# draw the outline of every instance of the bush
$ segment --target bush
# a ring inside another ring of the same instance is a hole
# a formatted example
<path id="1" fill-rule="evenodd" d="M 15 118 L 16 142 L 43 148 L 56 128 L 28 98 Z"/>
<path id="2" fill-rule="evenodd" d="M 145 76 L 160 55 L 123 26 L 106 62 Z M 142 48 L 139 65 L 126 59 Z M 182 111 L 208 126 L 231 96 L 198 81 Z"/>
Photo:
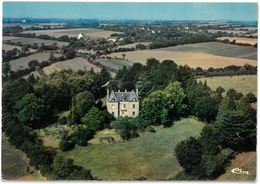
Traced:
<path id="1" fill-rule="evenodd" d="M 155 133 L 156 132 L 154 128 L 150 126 L 149 126 L 145 129 L 149 132 Z"/>
<path id="2" fill-rule="evenodd" d="M 59 146 L 59 148 L 63 151 L 67 151 L 73 149 L 75 147 L 75 143 L 66 136 L 60 141 Z"/>
<path id="3" fill-rule="evenodd" d="M 91 129 L 87 128 L 79 128 L 70 136 L 74 144 L 76 144 L 82 146 L 86 146 L 88 144 L 87 141 L 93 138 L 95 133 L 95 131 Z"/>
<path id="4" fill-rule="evenodd" d="M 115 129 L 120 135 L 124 140 L 129 140 L 127 139 L 138 137 L 136 122 L 134 118 L 122 117 L 121 117 L 116 120 L 111 122 L 111 127 Z"/>
<path id="5" fill-rule="evenodd" d="M 194 137 L 190 137 L 190 138 L 179 143 L 177 145 L 175 149 L 175 153 L 179 163 L 184 169 L 186 173 L 191 174 L 195 174 L 199 165 L 201 161 L 202 151 L 202 146 L 200 142 L 195 138 Z"/>

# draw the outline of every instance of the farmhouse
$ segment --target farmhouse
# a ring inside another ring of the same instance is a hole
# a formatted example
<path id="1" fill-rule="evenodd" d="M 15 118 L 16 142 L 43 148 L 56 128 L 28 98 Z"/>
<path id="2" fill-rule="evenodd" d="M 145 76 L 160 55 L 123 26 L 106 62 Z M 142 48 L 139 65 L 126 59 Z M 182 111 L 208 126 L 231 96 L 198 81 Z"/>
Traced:
<path id="1" fill-rule="evenodd" d="M 138 89 L 136 89 L 136 92 L 133 90 L 129 92 L 125 90 L 124 92 L 121 92 L 119 89 L 118 92 L 114 92 L 112 89 L 111 94 L 108 88 L 107 93 L 107 108 L 108 112 L 114 116 L 116 118 L 120 116 L 125 117 L 125 116 L 130 117 L 137 117 L 139 114 L 139 106 L 138 93 Z"/>

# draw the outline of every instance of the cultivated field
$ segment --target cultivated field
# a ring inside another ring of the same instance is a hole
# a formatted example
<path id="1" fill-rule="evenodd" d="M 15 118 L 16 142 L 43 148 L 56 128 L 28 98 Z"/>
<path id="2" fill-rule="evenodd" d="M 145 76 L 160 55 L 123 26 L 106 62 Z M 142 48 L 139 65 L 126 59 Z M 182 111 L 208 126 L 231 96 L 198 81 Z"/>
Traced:
<path id="1" fill-rule="evenodd" d="M 91 170 L 92 174 L 100 179 L 118 180 L 131 179 L 136 179 L 144 177 L 150 180 L 162 180 L 172 178 L 182 169 L 177 160 L 174 154 L 175 145 L 181 141 L 191 136 L 198 136 L 203 127 L 203 123 L 191 118 L 187 119 L 184 119 L 175 123 L 171 128 L 156 128 L 156 133 L 145 132 L 141 137 L 129 140 L 130 141 L 111 144 L 90 144 L 86 147 L 77 146 L 73 150 L 66 152 L 61 152 L 60 154 L 73 159 L 76 164 Z"/>
<path id="2" fill-rule="evenodd" d="M 157 59 L 161 61 L 169 59 L 174 61 L 179 65 L 188 65 L 193 68 L 200 67 L 207 69 L 210 67 L 219 68 L 225 67 L 231 65 L 235 65 L 242 66 L 246 64 L 249 64 L 255 66 L 257 65 L 257 61 L 255 60 L 236 58 L 220 56 L 199 52 L 190 52 L 174 51 L 170 51 L 159 49 L 156 49 L 152 50 L 143 50 L 124 52 L 113 53 L 109 55 L 113 58 L 113 57 L 122 58 L 122 54 L 126 55 L 125 59 L 126 59 L 132 62 L 138 62 L 144 64 L 146 63 L 147 59 L 152 57 Z"/>
<path id="3" fill-rule="evenodd" d="M 46 45 L 50 45 L 56 43 L 57 43 L 58 48 L 59 47 L 66 46 L 70 43 L 66 42 L 60 42 L 53 40 L 45 40 L 36 38 L 32 38 L 18 37 L 7 37 L 9 38 L 4 38 L 4 43 L 9 40 L 12 42 L 17 43 L 19 42 L 24 45 L 28 44 L 33 45 L 35 44 L 40 45 L 43 43 Z"/>
<path id="4" fill-rule="evenodd" d="M 225 174 L 221 175 L 218 179 L 218 180 L 223 181 L 254 181 L 256 178 L 256 152 L 245 152 L 238 154 L 234 160 L 232 162 L 229 168 L 227 169 Z M 230 171 L 235 168 L 239 168 L 243 170 L 244 171 L 248 171 L 249 173 L 248 175 L 242 174 L 243 175 L 231 173 L 233 172 Z"/>
<path id="5" fill-rule="evenodd" d="M 246 44 L 255 45 L 257 43 L 257 39 L 256 38 L 252 38 L 238 37 L 220 37 L 216 39 L 221 40 L 226 40 L 226 39 L 230 41 L 236 40 L 234 41 L 237 43 Z"/>
<path id="6" fill-rule="evenodd" d="M 192 44 L 181 45 L 173 47 L 161 48 L 161 50 L 172 51 L 190 52 L 203 53 L 211 54 L 219 56 L 223 56 L 227 57 L 236 58 L 248 59 L 257 60 L 257 48 L 250 47 L 246 46 L 242 46 L 217 42 L 208 42 L 204 43 L 200 43 Z"/>
<path id="7" fill-rule="evenodd" d="M 103 66 L 107 68 L 114 69 L 114 70 L 118 70 L 122 68 L 124 67 L 122 66 L 127 66 L 127 67 L 132 65 L 133 63 L 130 62 L 126 60 L 120 59 L 96 59 L 95 61 L 96 63 L 100 63 Z"/>
<path id="8" fill-rule="evenodd" d="M 15 48 L 19 49 L 20 51 L 21 49 L 21 47 L 17 46 L 10 45 L 6 44 L 2 44 L 2 50 L 9 51 L 14 49 Z"/>
<path id="9" fill-rule="evenodd" d="M 27 56 L 28 57 L 23 57 L 10 61 L 10 64 L 11 70 L 15 71 L 20 70 L 27 68 L 29 68 L 28 63 L 32 60 L 38 60 L 39 64 L 40 63 L 44 61 L 48 61 L 51 54 L 50 52 L 39 52 L 41 53 L 37 53 Z M 59 57 L 62 55 L 58 54 L 54 54 L 55 57 Z"/>
<path id="10" fill-rule="evenodd" d="M 82 33 L 87 36 L 92 37 L 98 38 L 98 37 L 102 38 L 106 38 L 110 37 L 111 34 L 115 33 L 119 33 L 121 32 L 117 32 L 105 30 L 100 29 L 88 28 L 82 28 L 80 29 L 63 29 L 49 30 L 45 30 L 27 31 L 22 32 L 25 33 L 34 33 L 37 35 L 47 35 L 51 36 L 58 37 L 65 35 L 69 36 L 70 37 L 77 37 L 79 33 Z"/>
<path id="11" fill-rule="evenodd" d="M 117 48 L 134 48 L 137 46 L 135 45 L 141 44 L 147 46 L 152 43 L 150 42 L 135 42 L 135 43 L 123 45 L 118 46 Z"/>
<path id="12" fill-rule="evenodd" d="M 78 58 L 75 58 L 68 60 L 52 64 L 53 65 L 48 66 L 43 68 L 44 73 L 48 75 L 56 71 L 59 71 L 72 69 L 73 71 L 84 70 L 91 70 L 89 69 L 93 68 L 95 72 L 100 71 L 100 68 L 95 65 L 92 64 L 85 59 L 81 57 L 76 57 Z"/>
<path id="13" fill-rule="evenodd" d="M 199 78 L 198 81 L 202 81 L 203 83 L 206 79 L 209 87 L 214 90 L 219 86 L 222 86 L 226 91 L 229 89 L 233 88 L 239 92 L 241 92 L 244 94 L 250 93 L 250 92 L 256 95 L 257 95 L 257 76 L 255 75 L 243 75 L 239 76 L 234 76 L 230 77 L 230 76 L 213 77 Z"/>

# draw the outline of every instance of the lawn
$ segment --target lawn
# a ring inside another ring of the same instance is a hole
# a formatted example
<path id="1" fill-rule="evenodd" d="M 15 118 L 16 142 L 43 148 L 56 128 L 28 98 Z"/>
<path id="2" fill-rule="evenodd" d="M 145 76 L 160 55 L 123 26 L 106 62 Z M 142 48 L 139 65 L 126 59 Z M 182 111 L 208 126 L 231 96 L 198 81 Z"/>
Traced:
<path id="1" fill-rule="evenodd" d="M 250 93 L 250 92 L 256 95 L 257 95 L 257 76 L 255 75 L 243 75 L 239 76 L 235 76 L 229 77 L 231 76 L 212 77 L 200 78 L 196 80 L 204 82 L 206 80 L 209 87 L 213 90 L 215 90 L 217 87 L 222 86 L 226 91 L 229 89 L 233 88 L 239 92 L 240 92 L 244 94 Z"/>
<path id="2" fill-rule="evenodd" d="M 239 182 L 246 181 L 254 181 L 256 178 L 256 152 L 245 152 L 238 154 L 234 160 L 232 160 L 230 167 L 228 167 L 225 174 L 221 175 L 218 179 L 218 180 L 223 181 L 231 181 L 229 180 L 236 181 L 241 181 Z M 243 171 L 247 171 L 250 173 L 247 175 L 241 175 L 232 173 L 231 170 L 235 168 L 239 168 L 243 170 Z"/>
<path id="3" fill-rule="evenodd" d="M 85 167 L 86 169 L 90 169 L 93 175 L 101 179 L 108 180 L 116 180 L 137 179 L 143 177 L 147 178 L 149 180 L 163 180 L 172 178 L 182 169 L 177 160 L 174 154 L 174 149 L 179 142 L 191 136 L 198 136 L 203 128 L 204 124 L 192 118 L 188 118 L 175 122 L 173 126 L 169 128 L 156 128 L 158 132 L 154 133 L 146 132 L 139 137 L 125 142 L 110 144 L 90 144 L 86 147 L 77 146 L 73 150 L 66 152 L 61 152 L 60 154 L 73 159 L 76 164 Z"/>

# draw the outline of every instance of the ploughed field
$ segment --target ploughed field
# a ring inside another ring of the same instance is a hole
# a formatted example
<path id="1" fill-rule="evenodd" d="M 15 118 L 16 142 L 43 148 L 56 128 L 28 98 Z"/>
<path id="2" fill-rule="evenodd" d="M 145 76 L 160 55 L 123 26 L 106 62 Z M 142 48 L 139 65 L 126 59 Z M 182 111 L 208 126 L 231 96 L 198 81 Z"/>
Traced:
<path id="1" fill-rule="evenodd" d="M 173 126 L 169 128 L 165 128 L 157 127 L 155 133 L 147 132 L 143 133 L 140 137 L 132 139 L 128 141 L 109 144 L 90 144 L 85 147 L 76 146 L 73 150 L 58 153 L 68 158 L 72 158 L 75 164 L 91 170 L 92 174 L 100 179 L 119 180 L 146 178 L 150 180 L 163 180 L 172 178 L 182 169 L 177 160 L 174 153 L 174 149 L 179 142 L 191 136 L 199 136 L 200 133 L 204 125 L 203 123 L 192 118 L 188 118 L 175 122 Z"/>
<path id="2" fill-rule="evenodd" d="M 88 28 L 81 28 L 79 29 L 62 29 L 46 30 L 42 30 L 26 31 L 22 32 L 25 33 L 34 33 L 38 36 L 39 35 L 47 35 L 51 36 L 58 37 L 66 35 L 70 37 L 76 37 L 80 34 L 78 33 L 82 33 L 87 36 L 95 38 L 106 38 L 110 37 L 111 34 L 115 33 L 119 33 L 121 32 L 117 32 L 105 30 L 100 29 Z"/>
<path id="3" fill-rule="evenodd" d="M 229 89 L 233 88 L 237 91 L 243 93 L 244 95 L 251 92 L 252 93 L 256 95 L 257 95 L 257 76 L 255 75 L 242 75 L 238 76 L 227 76 L 209 77 L 199 78 L 196 80 L 204 82 L 205 80 L 207 81 L 207 85 L 213 90 L 217 90 L 215 89 L 220 86 L 224 88 L 226 92 Z"/>
<path id="4" fill-rule="evenodd" d="M 123 52 L 119 52 L 108 55 L 113 58 L 115 57 L 122 58 L 122 54 L 126 54 L 125 59 L 126 59 L 132 62 L 137 62 L 145 64 L 147 59 L 152 57 L 157 59 L 161 61 L 169 59 L 175 61 L 179 65 L 184 65 L 186 64 L 193 68 L 200 67 L 206 69 L 210 67 L 219 68 L 225 67 L 231 65 L 235 65 L 242 66 L 248 64 L 255 66 L 258 64 L 256 60 L 257 56 L 257 49 L 252 47 L 241 46 L 221 43 L 215 42 L 209 42 L 207 43 L 187 44 L 174 47 L 162 48 L 158 49 L 142 50 Z"/>

